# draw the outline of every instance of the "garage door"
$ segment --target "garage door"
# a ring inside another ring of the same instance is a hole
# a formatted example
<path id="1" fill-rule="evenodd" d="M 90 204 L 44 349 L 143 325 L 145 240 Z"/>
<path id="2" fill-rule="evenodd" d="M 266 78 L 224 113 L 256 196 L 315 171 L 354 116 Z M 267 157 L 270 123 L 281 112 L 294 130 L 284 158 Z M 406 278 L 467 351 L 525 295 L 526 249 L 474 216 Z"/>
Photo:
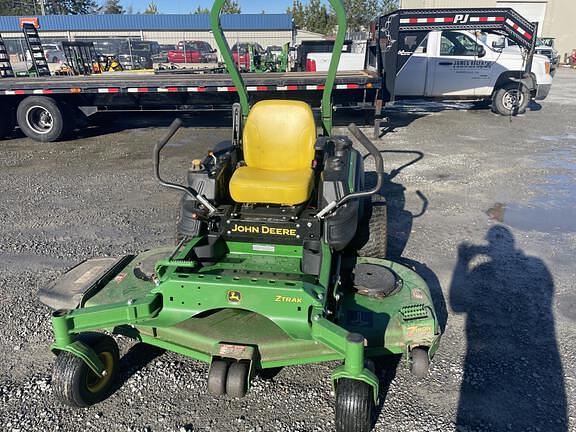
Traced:
<path id="1" fill-rule="evenodd" d="M 532 2 L 524 1 L 526 2 L 502 1 L 497 1 L 498 7 L 507 7 L 512 8 L 529 21 L 532 22 L 538 22 L 539 26 L 538 30 L 538 34 L 540 37 L 545 17 L 546 11 L 547 2 Z"/>

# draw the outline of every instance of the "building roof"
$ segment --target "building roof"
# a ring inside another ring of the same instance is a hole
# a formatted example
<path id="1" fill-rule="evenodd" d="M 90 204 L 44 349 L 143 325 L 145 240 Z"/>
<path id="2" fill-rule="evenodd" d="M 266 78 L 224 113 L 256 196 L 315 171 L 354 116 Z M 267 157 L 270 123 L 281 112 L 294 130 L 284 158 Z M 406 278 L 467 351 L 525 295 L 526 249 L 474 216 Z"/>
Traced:
<path id="1" fill-rule="evenodd" d="M 171 30 L 194 31 L 210 30 L 209 15 L 205 14 L 134 15 L 126 15 L 104 14 L 102 15 L 55 15 L 39 16 L 40 31 L 76 31 L 80 30 L 89 31 L 140 30 Z M 222 27 L 226 30 L 292 30 L 292 14 L 231 14 L 221 16 Z M 0 32 L 15 32 L 20 31 L 19 21 L 21 17 L 15 16 L 0 16 Z"/>

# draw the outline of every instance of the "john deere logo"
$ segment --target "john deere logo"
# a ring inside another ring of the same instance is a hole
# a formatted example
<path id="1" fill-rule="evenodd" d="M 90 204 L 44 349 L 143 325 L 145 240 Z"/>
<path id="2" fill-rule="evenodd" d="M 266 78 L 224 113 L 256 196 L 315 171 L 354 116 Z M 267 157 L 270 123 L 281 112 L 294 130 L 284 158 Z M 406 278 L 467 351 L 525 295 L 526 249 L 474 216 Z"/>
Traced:
<path id="1" fill-rule="evenodd" d="M 228 291 L 227 294 L 227 298 L 229 302 L 234 303 L 239 303 L 241 300 L 241 293 L 238 291 Z"/>

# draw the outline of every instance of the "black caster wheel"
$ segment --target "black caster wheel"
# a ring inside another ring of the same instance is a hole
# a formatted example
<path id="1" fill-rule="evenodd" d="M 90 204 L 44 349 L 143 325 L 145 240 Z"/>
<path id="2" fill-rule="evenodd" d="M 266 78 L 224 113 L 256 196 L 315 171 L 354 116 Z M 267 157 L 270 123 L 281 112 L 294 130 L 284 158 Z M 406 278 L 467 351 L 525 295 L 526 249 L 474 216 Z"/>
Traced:
<path id="1" fill-rule="evenodd" d="M 414 348 L 411 352 L 411 363 L 410 370 L 413 375 L 419 378 L 423 378 L 428 374 L 429 366 L 429 359 L 428 352 L 423 348 Z"/>
<path id="2" fill-rule="evenodd" d="M 343 378 L 337 381 L 336 390 L 335 422 L 336 432 L 370 432 L 372 424 L 372 416 L 374 405 L 373 389 L 370 385 L 364 382 L 357 380 Z"/>
<path id="3" fill-rule="evenodd" d="M 53 369 L 52 382 L 54 393 L 62 402 L 74 407 L 86 407 L 97 403 L 105 399 L 110 393 L 118 370 L 119 358 L 119 351 L 115 340 L 110 336 L 98 333 L 86 333 L 79 336 L 80 340 L 92 348 L 103 362 L 106 373 L 102 378 L 97 375 L 78 357 L 65 351 L 59 353 Z"/>
<path id="4" fill-rule="evenodd" d="M 228 363 L 223 360 L 216 360 L 211 363 L 208 375 L 208 379 L 207 388 L 209 393 L 216 396 L 224 395 L 226 392 L 226 384 L 228 369 Z"/>
<path id="5" fill-rule="evenodd" d="M 245 396 L 248 387 L 249 363 L 243 362 L 235 362 L 230 365 L 228 372 L 226 383 L 226 392 L 228 396 L 235 398 L 241 398 Z"/>

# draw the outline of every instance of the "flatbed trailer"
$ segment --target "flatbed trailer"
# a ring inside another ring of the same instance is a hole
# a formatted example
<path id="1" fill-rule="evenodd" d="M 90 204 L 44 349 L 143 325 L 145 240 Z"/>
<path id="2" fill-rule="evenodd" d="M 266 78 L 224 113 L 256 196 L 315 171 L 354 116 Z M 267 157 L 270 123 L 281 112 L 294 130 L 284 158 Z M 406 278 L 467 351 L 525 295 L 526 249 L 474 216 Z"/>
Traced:
<path id="1" fill-rule="evenodd" d="M 89 116 L 99 111 L 146 110 L 189 110 L 228 108 L 239 99 L 230 76 L 226 74 L 188 74 L 112 72 L 97 75 L 6 78 L 0 80 L 0 137 L 10 133 L 17 122 L 26 135 L 38 141 L 54 141 L 62 138 L 80 125 L 79 118 Z M 327 75 L 323 72 L 288 72 L 284 73 L 252 73 L 243 75 L 251 100 L 278 98 L 305 100 L 315 107 L 319 107 Z M 339 72 L 335 82 L 333 99 L 336 107 L 374 107 L 379 95 L 381 80 L 376 72 L 362 70 Z"/>
<path id="2" fill-rule="evenodd" d="M 10 134 L 16 123 L 26 135 L 38 141 L 57 141 L 80 125 L 78 119 L 102 110 L 161 110 L 168 109 L 183 110 L 227 108 L 237 101 L 238 96 L 231 79 L 227 74 L 188 74 L 116 72 L 86 76 L 57 76 L 30 78 L 13 78 L 5 70 L 0 77 L 0 138 Z M 337 72 L 331 105 L 336 108 L 346 106 L 369 108 L 374 117 L 374 134 L 378 138 L 385 104 L 395 101 L 395 84 L 397 76 L 420 44 L 431 31 L 458 30 L 480 30 L 504 35 L 520 46 L 524 54 L 524 70 L 504 72 L 501 85 L 512 83 L 525 86 L 533 93 L 536 81 L 531 69 L 537 36 L 537 24 L 529 22 L 510 8 L 459 8 L 455 9 L 415 9 L 399 10 L 378 18 L 371 23 L 365 61 L 365 70 Z M 328 74 L 324 72 L 284 72 L 280 73 L 250 73 L 242 75 L 249 94 L 250 104 L 262 99 L 295 99 L 307 101 L 314 109 L 322 106 L 322 92 Z"/>

